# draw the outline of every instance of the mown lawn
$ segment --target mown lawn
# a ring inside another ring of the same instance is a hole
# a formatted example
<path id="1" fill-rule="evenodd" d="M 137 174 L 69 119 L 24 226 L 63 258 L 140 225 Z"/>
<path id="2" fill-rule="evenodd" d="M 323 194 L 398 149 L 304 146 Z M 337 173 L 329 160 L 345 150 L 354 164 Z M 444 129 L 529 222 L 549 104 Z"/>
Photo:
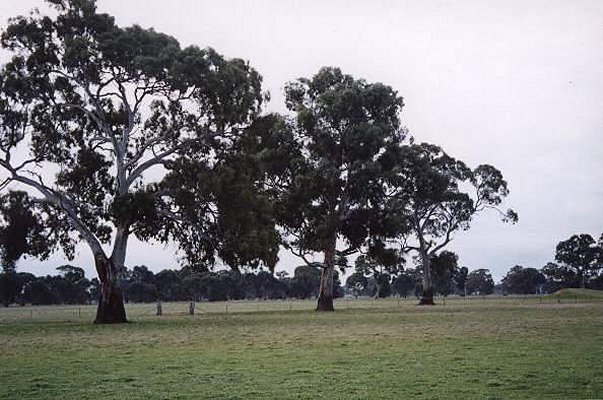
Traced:
<path id="1" fill-rule="evenodd" d="M 199 304 L 195 317 L 184 315 L 186 304 L 165 304 L 163 317 L 153 316 L 154 305 L 129 306 L 130 323 L 116 326 L 94 326 L 90 322 L 94 310 L 90 307 L 45 307 L 0 309 L 0 398 L 55 399 L 192 399 L 203 398 L 238 399 L 261 398 L 340 399 L 363 398 L 488 398 L 492 399 L 521 398 L 603 398 L 603 302 L 573 297 L 575 301 L 537 298 L 451 299 L 435 307 L 417 307 L 412 300 L 338 300 L 335 313 L 317 313 L 311 310 L 314 302 L 246 302 Z"/>

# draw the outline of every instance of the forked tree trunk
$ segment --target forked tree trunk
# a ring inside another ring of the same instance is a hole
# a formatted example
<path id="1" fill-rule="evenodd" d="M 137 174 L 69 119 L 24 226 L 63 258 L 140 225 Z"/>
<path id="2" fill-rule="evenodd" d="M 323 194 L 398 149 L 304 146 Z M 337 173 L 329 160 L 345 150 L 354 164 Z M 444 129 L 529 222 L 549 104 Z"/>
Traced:
<path id="1" fill-rule="evenodd" d="M 422 251 L 421 256 L 423 266 L 422 283 L 422 293 L 418 305 L 434 305 L 433 294 L 433 286 L 431 266 L 430 258 L 427 253 Z"/>
<path id="2" fill-rule="evenodd" d="M 329 246 L 329 248 L 325 251 L 323 267 L 321 272 L 320 283 L 320 287 L 316 311 L 334 311 L 333 302 L 333 278 L 335 262 L 336 242 L 335 238 Z"/>
<path id="3" fill-rule="evenodd" d="M 102 324 L 123 323 L 127 322 L 122 292 L 119 283 L 119 271 L 111 260 L 103 255 L 95 255 L 95 262 L 100 284 L 100 296 L 98 301 L 97 314 L 94 322 L 97 324 Z"/>

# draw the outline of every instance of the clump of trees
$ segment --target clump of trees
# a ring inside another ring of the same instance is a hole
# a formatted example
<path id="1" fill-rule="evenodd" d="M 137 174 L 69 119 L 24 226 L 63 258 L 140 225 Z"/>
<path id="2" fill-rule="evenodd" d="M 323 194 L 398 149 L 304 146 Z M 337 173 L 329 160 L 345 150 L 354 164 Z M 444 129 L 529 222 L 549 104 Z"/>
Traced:
<path id="1" fill-rule="evenodd" d="M 405 298 L 413 294 L 419 299 L 423 292 L 423 268 L 419 259 L 415 268 L 407 267 L 403 269 L 402 264 L 387 267 L 378 264 L 364 256 L 357 259 L 355 272 L 349 276 L 346 282 L 346 289 L 350 295 L 358 296 L 387 297 L 391 295 L 396 295 Z M 458 265 L 458 257 L 455 253 L 445 250 L 438 254 L 432 255 L 430 262 L 432 268 L 433 296 L 446 296 L 454 294 L 464 296 L 471 294 L 489 294 L 493 292 L 494 284 L 492 277 L 488 269 L 479 269 L 470 273 L 467 267 Z"/>
<path id="2" fill-rule="evenodd" d="M 565 240 L 559 242 L 556 247 L 555 262 L 549 262 L 539 270 L 534 268 L 525 268 L 521 266 L 514 266 L 502 280 L 503 290 L 507 293 L 525 294 L 544 293 L 551 293 L 564 288 L 582 288 L 603 289 L 603 276 L 601 272 L 603 268 L 603 233 L 597 242 L 590 234 L 576 234 Z"/>
<path id="3" fill-rule="evenodd" d="M 57 267 L 58 275 L 37 277 L 30 273 L 12 273 L 6 272 L 0 273 L 0 299 L 6 308 L 12 303 L 23 304 L 43 305 L 50 304 L 88 304 L 92 297 L 98 294 L 98 290 L 94 291 L 94 282 L 85 278 L 84 270 L 78 267 L 67 265 Z"/>
<path id="4" fill-rule="evenodd" d="M 14 56 L 0 69 L 0 166 L 7 177 L 0 186 L 23 191 L 7 193 L 1 201 L 3 230 L 20 234 L 3 236 L 3 258 L 7 274 L 22 255 L 45 258 L 60 248 L 71 259 L 77 242 L 89 247 L 99 279 L 97 323 L 125 323 L 124 288 L 129 279 L 125 265 L 129 239 L 177 243 L 187 265 L 203 265 L 208 271 L 185 277 L 199 287 L 236 286 L 235 274 L 209 271 L 217 259 L 229 267 L 274 270 L 280 245 L 286 247 L 318 272 L 317 311 L 333 311 L 338 266 L 344 270 L 349 256 L 362 252 L 357 274 L 371 273 L 379 297 L 393 289 L 406 293 L 408 277 L 397 276 L 407 255 L 415 251 L 421 261 L 421 304 L 433 304 L 433 293 L 450 293 L 471 282 L 465 270 L 457 273 L 443 250 L 458 230 L 468 230 L 473 217 L 487 209 L 499 211 L 504 221 L 516 222 L 518 214 L 500 208 L 509 191 L 501 172 L 488 164 L 472 169 L 434 144 L 415 144 L 400 120 L 403 99 L 392 87 L 355 78 L 334 67 L 322 68 L 316 75 L 286 84 L 286 105 L 292 116 L 262 113 L 267 94 L 262 91 L 260 74 L 243 60 L 224 57 L 211 48 L 183 47 L 171 36 L 138 26 L 120 27 L 110 15 L 97 12 L 95 0 L 47 0 L 56 13 L 50 17 L 37 12 L 12 19 L 0 38 L 0 45 Z M 143 296 L 151 287 L 136 272 L 133 287 Z M 178 292 L 174 273 L 165 273 L 167 291 Z M 310 253 L 323 253 L 322 264 L 307 261 Z M 222 297 L 205 292 L 198 296 Z"/>

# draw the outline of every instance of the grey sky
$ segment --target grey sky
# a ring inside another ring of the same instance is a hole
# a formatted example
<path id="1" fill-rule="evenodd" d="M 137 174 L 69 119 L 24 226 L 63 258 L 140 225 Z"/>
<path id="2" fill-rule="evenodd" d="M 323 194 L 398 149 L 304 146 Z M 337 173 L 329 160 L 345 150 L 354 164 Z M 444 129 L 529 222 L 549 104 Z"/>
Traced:
<path id="1" fill-rule="evenodd" d="M 553 258 L 556 243 L 576 233 L 601 234 L 603 227 L 603 1 L 290 1 L 98 0 L 98 10 L 114 15 L 120 25 L 137 24 L 173 35 L 184 45 L 210 46 L 226 56 L 245 58 L 264 76 L 264 86 L 273 96 L 268 111 L 284 111 L 282 91 L 285 81 L 313 75 L 323 65 L 338 66 L 351 75 L 392 85 L 405 99 L 403 120 L 417 140 L 440 144 L 446 151 L 472 165 L 491 163 L 502 171 L 512 190 L 506 204 L 519 211 L 520 223 L 514 226 L 501 224 L 495 215 L 479 215 L 469 232 L 458 234 L 450 247 L 470 269 L 489 267 L 498 281 L 514 264 L 540 267 Z M 127 265 L 145 264 L 156 270 L 176 266 L 172 249 L 131 243 Z M 42 1 L 3 0 L 0 4 L 2 27 L 8 17 L 26 12 L 34 6 L 43 6 Z M 39 273 L 49 273 L 64 260 L 59 255 L 45 263 L 23 259 L 17 267 Z M 89 250 L 82 247 L 75 264 L 85 267 L 89 276 L 94 276 Z M 300 262 L 283 253 L 278 268 L 290 270 Z"/>

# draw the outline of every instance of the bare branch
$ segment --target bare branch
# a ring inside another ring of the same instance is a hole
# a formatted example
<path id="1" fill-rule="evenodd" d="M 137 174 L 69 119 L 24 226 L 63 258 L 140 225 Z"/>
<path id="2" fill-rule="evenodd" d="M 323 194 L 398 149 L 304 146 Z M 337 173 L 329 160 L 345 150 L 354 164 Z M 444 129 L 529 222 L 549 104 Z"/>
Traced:
<path id="1" fill-rule="evenodd" d="M 354 246 L 351 246 L 341 251 L 336 251 L 337 256 L 341 256 L 346 257 L 355 253 L 359 251 L 359 248 Z"/>
<path id="2" fill-rule="evenodd" d="M 304 253 L 300 251 L 296 251 L 290 246 L 286 244 L 283 244 L 285 248 L 286 248 L 294 255 L 302 259 L 306 264 L 310 266 L 314 266 L 315 264 L 316 263 L 310 261 L 305 257 L 309 254 L 311 254 L 310 252 Z"/>
<path id="3" fill-rule="evenodd" d="M 180 150 L 184 147 L 185 143 L 181 143 L 162 152 L 157 154 L 153 157 L 142 163 L 132 170 L 132 171 L 126 180 L 126 187 L 129 187 L 143 172 L 156 165 L 163 164 L 166 160 L 166 158 Z"/>
<path id="4" fill-rule="evenodd" d="M 66 215 L 71 225 L 82 237 L 89 245 L 94 254 L 105 254 L 99 241 L 89 228 L 82 221 L 79 217 L 71 199 L 64 194 L 57 191 L 44 184 L 38 174 L 39 182 L 33 179 L 19 174 L 17 170 L 13 167 L 5 160 L 0 160 L 0 165 L 11 173 L 10 181 L 14 182 L 18 182 L 35 189 L 44 196 L 44 199 L 38 199 L 38 201 L 44 201 L 48 204 L 51 204 L 63 211 Z"/>

